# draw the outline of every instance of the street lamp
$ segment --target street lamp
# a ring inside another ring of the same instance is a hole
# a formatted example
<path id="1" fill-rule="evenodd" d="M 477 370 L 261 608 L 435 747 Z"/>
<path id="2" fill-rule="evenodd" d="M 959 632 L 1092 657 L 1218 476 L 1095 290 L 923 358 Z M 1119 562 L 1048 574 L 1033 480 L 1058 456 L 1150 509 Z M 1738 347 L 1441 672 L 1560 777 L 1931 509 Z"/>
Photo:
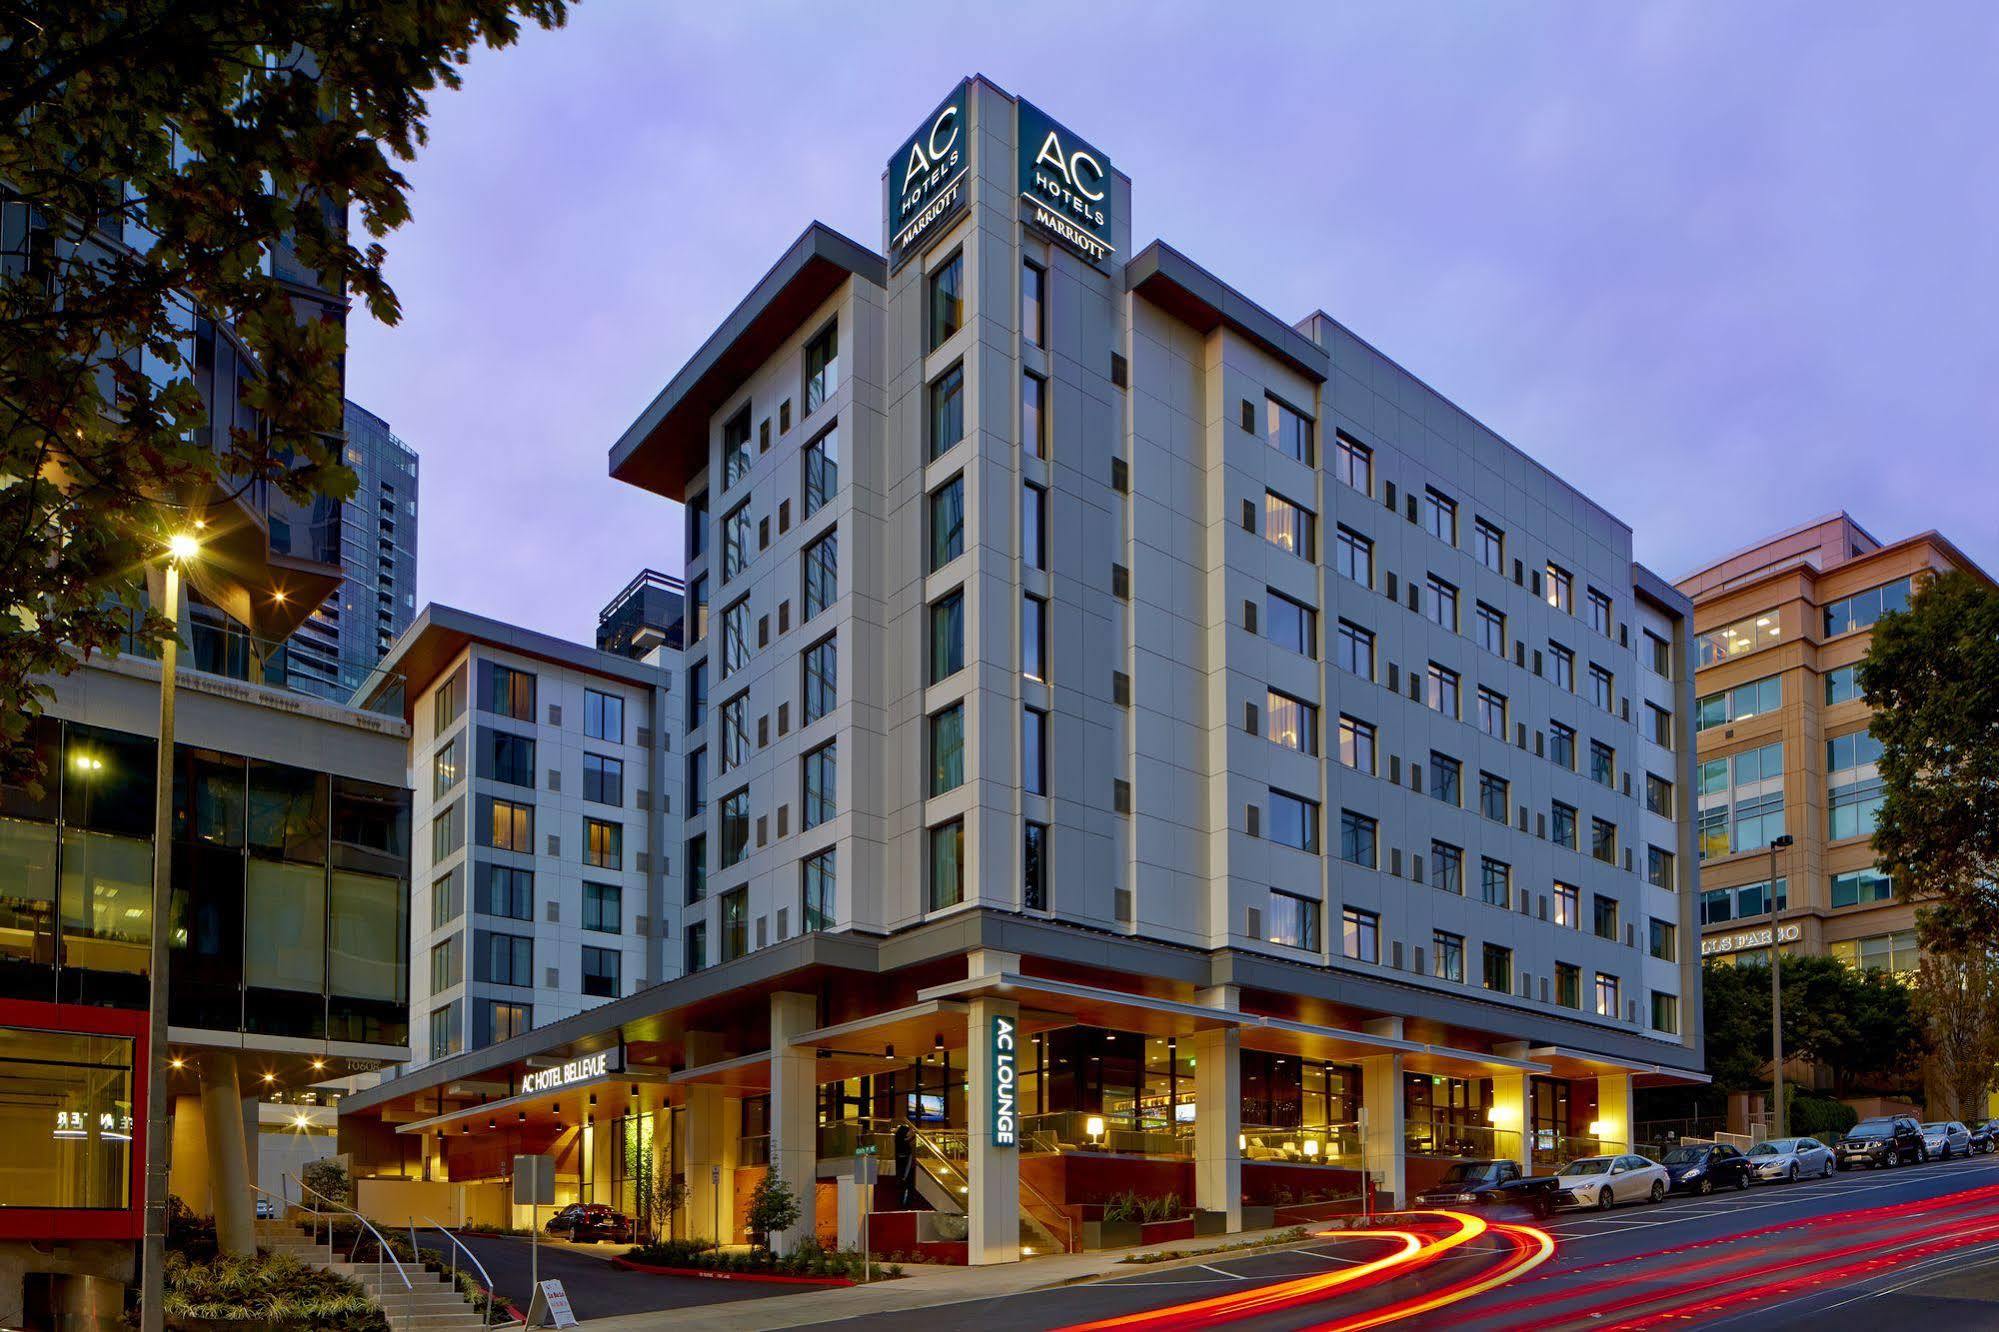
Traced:
<path id="1" fill-rule="evenodd" d="M 1792 846 L 1794 839 L 1790 834 L 1781 834 L 1769 843 L 1769 889 L 1771 904 L 1771 955 L 1770 959 L 1773 1051 L 1773 1090 L 1772 1123 L 1775 1131 L 1771 1136 L 1778 1138 L 1786 1136 L 1786 1115 L 1784 1102 L 1782 1016 L 1780 965 L 1780 941 L 1781 909 L 1778 897 L 1777 852 Z"/>
<path id="2" fill-rule="evenodd" d="M 162 641 L 153 843 L 152 918 L 149 952 L 149 1018 L 147 1102 L 145 1136 L 146 1198 L 141 1268 L 141 1332 L 162 1332 L 166 1213 L 169 1179 L 166 1106 L 169 1067 L 168 1028 L 169 919 L 171 914 L 171 824 L 181 569 L 199 556 L 200 542 L 192 531 L 182 530 L 168 536 L 164 561 L 164 596 L 159 607 L 170 629 Z"/>

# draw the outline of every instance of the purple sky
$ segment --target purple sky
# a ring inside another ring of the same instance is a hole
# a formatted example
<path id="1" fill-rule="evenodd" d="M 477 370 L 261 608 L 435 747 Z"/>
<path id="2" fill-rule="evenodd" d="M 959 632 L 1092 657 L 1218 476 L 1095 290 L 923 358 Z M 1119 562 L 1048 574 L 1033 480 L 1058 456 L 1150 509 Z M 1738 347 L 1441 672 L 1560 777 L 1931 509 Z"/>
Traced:
<path id="1" fill-rule="evenodd" d="M 419 595 L 587 641 L 601 605 L 642 565 L 679 571 L 679 506 L 608 479 L 607 447 L 807 223 L 816 218 L 879 248 L 879 176 L 888 154 L 960 76 L 980 71 L 1100 145 L 1133 180 L 1135 244 L 1161 237 L 1288 320 L 1321 306 L 1632 525 L 1638 557 L 1669 577 L 1766 533 L 1844 507 L 1884 541 L 1934 527 L 1999 572 L 1999 78 L 1999 4 L 1302 4 L 1283 19 L 1258 4 L 659 4 L 585 0 L 567 28 L 474 60 L 463 92 L 434 98 L 431 145 L 410 171 L 416 220 L 390 240 L 390 273 L 407 313 L 398 330 L 355 319 L 349 392 L 423 455 Z"/>

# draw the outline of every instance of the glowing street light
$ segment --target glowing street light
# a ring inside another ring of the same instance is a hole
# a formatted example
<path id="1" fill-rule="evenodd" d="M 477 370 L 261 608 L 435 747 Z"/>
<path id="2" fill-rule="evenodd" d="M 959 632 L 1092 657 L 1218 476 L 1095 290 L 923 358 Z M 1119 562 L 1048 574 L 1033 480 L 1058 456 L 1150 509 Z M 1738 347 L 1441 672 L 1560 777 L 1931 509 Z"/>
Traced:
<path id="1" fill-rule="evenodd" d="M 190 532 L 183 531 L 172 534 L 168 540 L 168 553 L 174 561 L 184 564 L 194 559 L 199 553 L 200 546 L 198 538 Z"/>

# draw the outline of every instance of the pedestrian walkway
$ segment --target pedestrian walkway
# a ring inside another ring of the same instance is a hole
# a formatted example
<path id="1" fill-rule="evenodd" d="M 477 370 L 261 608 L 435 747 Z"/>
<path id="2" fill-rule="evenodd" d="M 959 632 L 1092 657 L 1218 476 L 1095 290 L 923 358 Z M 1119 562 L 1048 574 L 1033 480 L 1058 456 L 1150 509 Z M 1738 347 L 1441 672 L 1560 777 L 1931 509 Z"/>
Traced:
<path id="1" fill-rule="evenodd" d="M 904 1278 L 845 1288 L 823 1288 L 753 1301 L 753 1305 L 718 1305 L 590 1320 L 592 1332 L 635 1332 L 666 1327 L 714 1332 L 759 1332 L 1020 1294 L 1107 1276 L 1128 1276 L 1157 1268 L 1124 1263 L 1130 1256 L 1169 1253 L 1187 1255 L 1183 1260 L 1164 1260 L 1159 1267 L 1198 1262 L 1224 1251 L 1257 1243 L 1282 1244 L 1293 1234 L 1291 1227 L 1144 1246 L 1032 1258 L 1014 1263 L 972 1267 L 912 1265 Z"/>

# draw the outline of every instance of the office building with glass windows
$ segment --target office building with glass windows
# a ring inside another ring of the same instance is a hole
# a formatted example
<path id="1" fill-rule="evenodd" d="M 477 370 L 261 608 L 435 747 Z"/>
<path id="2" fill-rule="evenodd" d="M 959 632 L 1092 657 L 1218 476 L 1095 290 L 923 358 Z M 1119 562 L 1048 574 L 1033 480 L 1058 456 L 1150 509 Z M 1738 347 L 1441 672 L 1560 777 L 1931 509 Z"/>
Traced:
<path id="1" fill-rule="evenodd" d="M 882 254 L 816 222 L 807 228 L 611 447 L 611 475 L 686 506 L 684 651 L 670 733 L 685 796 L 669 819 L 685 892 L 657 937 L 680 966 L 639 991 L 349 1097 L 340 1124 L 365 1197 L 504 1216 L 503 1164 L 518 1151 L 555 1154 L 561 1196 L 639 1207 L 636 1160 L 668 1162 L 690 1187 L 675 1233 L 733 1240 L 755 1182 L 773 1170 L 813 1204 L 789 1235 L 853 1244 L 865 1209 L 874 1245 L 977 1264 L 1081 1246 L 1116 1193 L 1178 1194 L 1204 1231 L 1331 1216 L 1369 1189 L 1401 1200 L 1468 1155 L 1500 1155 L 1536 1165 L 1632 1144 L 1636 1088 L 1701 1080 L 1692 829 L 1692 620 L 1687 598 L 1634 562 L 1628 527 L 1322 311 L 1290 323 L 1161 242 L 1132 252 L 1129 181 L 1099 148 L 982 78 L 970 78 L 921 120 L 883 173 Z"/>
<path id="2" fill-rule="evenodd" d="M 1920 578 L 1956 569 L 1987 577 L 1962 551 L 1934 531 L 1883 545 L 1843 511 L 1779 533 L 1686 576 L 1678 586 L 1693 601 L 1697 639 L 1696 727 L 1699 764 L 1695 805 L 1701 953 L 1722 962 L 1744 957 L 1767 961 L 1775 914 L 1782 947 L 1909 975 L 1918 962 L 1914 905 L 1877 861 L 1870 839 L 1883 795 L 1877 767 L 1880 745 L 1867 733 L 1871 712 L 1860 693 L 1856 669 L 1871 644 L 1871 627 L 1882 614 L 1906 608 Z M 1773 851 L 1772 842 L 1787 834 L 1792 844 Z"/>

